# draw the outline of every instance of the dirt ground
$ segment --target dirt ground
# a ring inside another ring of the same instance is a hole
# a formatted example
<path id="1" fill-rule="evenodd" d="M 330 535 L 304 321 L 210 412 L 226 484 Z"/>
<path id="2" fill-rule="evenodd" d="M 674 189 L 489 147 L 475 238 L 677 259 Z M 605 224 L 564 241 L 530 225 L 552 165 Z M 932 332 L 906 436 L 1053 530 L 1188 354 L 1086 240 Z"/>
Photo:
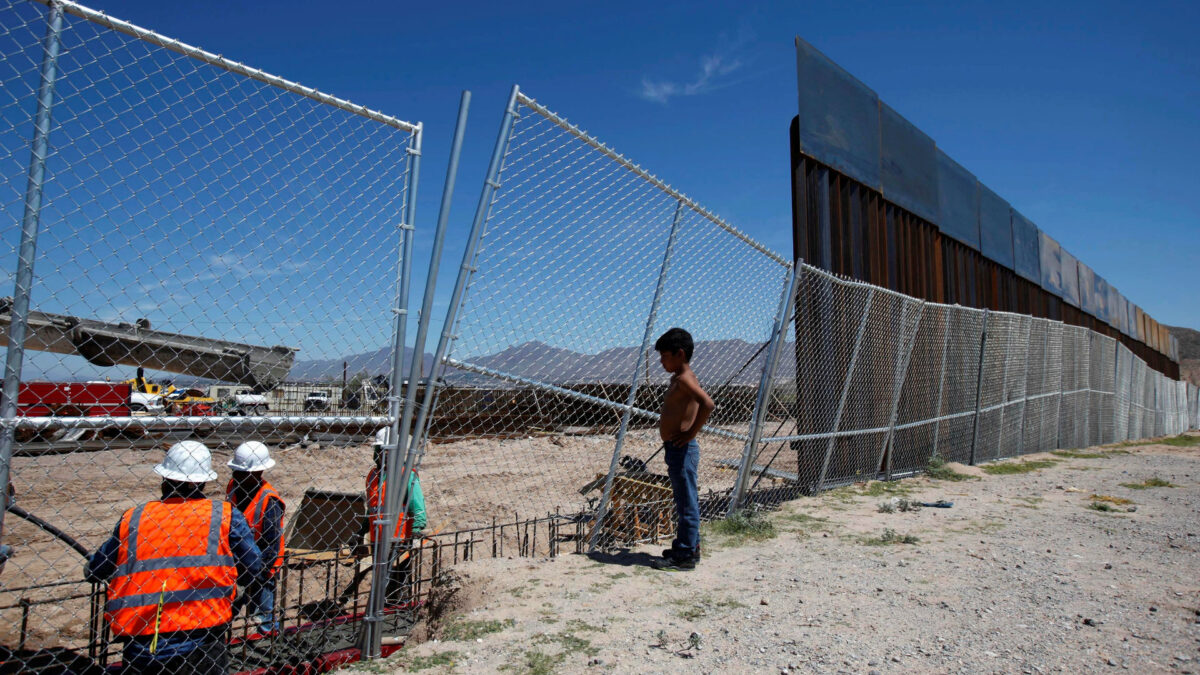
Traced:
<path id="1" fill-rule="evenodd" d="M 494 516 L 504 521 L 541 516 L 560 508 L 566 514 L 585 508 L 588 500 L 578 492 L 580 487 L 608 469 L 613 447 L 613 435 L 538 435 L 504 439 L 471 439 L 431 445 L 421 472 L 431 531 L 445 532 L 490 525 Z M 116 439 L 111 450 L 15 457 L 12 475 L 18 505 L 66 532 L 93 551 L 109 536 L 124 510 L 158 497 L 160 479 L 152 470 L 170 443 L 151 449 L 132 449 Z M 0 611 L 0 644 L 16 644 L 21 620 L 18 600 L 48 601 L 31 607 L 27 624 L 29 647 L 76 646 L 87 640 L 88 600 L 66 596 L 86 594 L 90 587 L 82 582 L 83 559 L 53 536 L 10 514 L 6 517 L 4 542 L 16 550 L 0 577 L 0 606 L 13 606 Z M 360 494 L 373 457 L 370 444 L 347 442 L 331 444 L 307 443 L 270 447 L 277 464 L 266 475 L 289 505 L 285 526 L 290 524 L 307 488 Z M 210 496 L 222 495 L 231 473 L 226 466 L 235 444 L 210 444 L 218 479 L 206 487 Z M 655 429 L 637 429 L 630 432 L 624 453 L 646 458 L 658 445 Z M 726 487 L 734 481 L 735 472 L 709 464 L 701 481 L 704 487 Z M 740 453 L 740 442 L 714 442 L 712 457 L 732 457 Z"/>
<path id="2" fill-rule="evenodd" d="M 644 547 L 615 554 L 534 559 L 486 559 L 460 565 L 446 615 L 428 628 L 434 637 L 385 661 L 357 666 L 350 672 L 397 672 L 419 668 L 432 672 L 744 672 L 885 673 L 1200 672 L 1200 447 L 1151 444 L 1029 456 L 1001 464 L 1048 460 L 1043 469 L 993 476 L 976 467 L 949 466 L 975 479 L 958 482 L 918 477 L 891 484 L 862 484 L 787 503 L 767 517 L 779 534 L 761 541 L 705 530 L 704 559 L 695 572 L 658 572 L 647 567 L 658 548 Z M 949 500 L 953 507 L 886 513 L 878 505 L 900 497 L 916 501 Z"/>

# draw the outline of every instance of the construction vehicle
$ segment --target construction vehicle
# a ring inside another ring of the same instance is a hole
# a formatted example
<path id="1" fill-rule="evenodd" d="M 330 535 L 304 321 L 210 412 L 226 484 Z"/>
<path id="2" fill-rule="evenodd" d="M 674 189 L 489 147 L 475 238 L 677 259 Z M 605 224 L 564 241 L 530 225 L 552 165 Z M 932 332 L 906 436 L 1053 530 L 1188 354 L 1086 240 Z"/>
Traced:
<path id="1" fill-rule="evenodd" d="M 173 386 L 149 382 L 145 377 L 144 368 L 138 367 L 136 376 L 121 383 L 130 386 L 130 411 L 135 412 L 164 413 L 165 409 L 164 396 L 174 390 Z"/>
<path id="2" fill-rule="evenodd" d="M 266 414 L 269 410 L 269 405 L 265 395 L 258 393 L 254 393 L 250 390 L 240 390 L 230 398 L 228 402 L 232 404 L 231 410 L 232 414 L 238 415 L 259 416 Z"/>
<path id="3" fill-rule="evenodd" d="M 210 416 L 217 413 L 216 401 L 198 389 L 182 389 L 151 382 L 145 377 L 145 368 L 248 385 L 251 394 L 270 390 L 286 377 L 294 361 L 296 349 L 282 346 L 266 347 L 154 330 L 147 319 L 113 323 L 30 310 L 25 341 L 26 349 L 83 357 L 91 364 L 103 366 L 125 365 L 138 367 L 136 377 L 120 383 L 98 382 L 32 382 L 21 386 L 18 415 L 24 417 L 66 417 L 89 416 L 124 417 L 161 413 L 178 416 Z M 69 430 L 70 425 L 40 427 L 38 431 L 23 430 L 17 437 L 27 440 L 79 440 L 88 434 L 111 435 L 117 430 Z M 8 345 L 12 316 L 12 298 L 0 298 L 0 345 Z"/>
<path id="4" fill-rule="evenodd" d="M 26 349 L 81 356 L 92 364 L 102 366 L 127 365 L 246 385 L 258 393 L 271 390 L 286 377 L 294 361 L 296 349 L 282 346 L 266 347 L 209 338 L 152 330 L 149 321 L 141 318 L 134 323 L 119 322 L 113 323 L 30 310 L 25 345 Z M 1 298 L 0 303 L 0 345 L 8 345 L 12 306 L 12 298 Z"/>
<path id="5" fill-rule="evenodd" d="M 211 416 L 216 414 L 217 408 L 217 401 L 201 389 L 189 387 L 187 388 L 177 389 L 167 394 L 164 398 L 167 414 L 175 416 L 190 417 Z"/>
<path id="6" fill-rule="evenodd" d="M 318 412 L 330 410 L 330 396 L 328 392 L 320 391 L 310 391 L 304 399 L 303 408 L 305 412 Z"/>

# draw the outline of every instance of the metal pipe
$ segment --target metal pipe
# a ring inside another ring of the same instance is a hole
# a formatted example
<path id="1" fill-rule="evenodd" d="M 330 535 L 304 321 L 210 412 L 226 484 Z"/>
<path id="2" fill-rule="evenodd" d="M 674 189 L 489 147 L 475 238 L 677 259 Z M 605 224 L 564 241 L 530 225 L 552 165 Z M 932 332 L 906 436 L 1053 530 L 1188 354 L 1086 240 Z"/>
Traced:
<path id="1" fill-rule="evenodd" d="M 417 130 L 418 125 L 400 120 L 356 104 L 337 98 L 206 51 L 67 0 L 35 0 L 51 7 L 59 6 L 67 13 L 146 42 L 262 83 L 279 88 L 362 117 L 399 129 L 412 132 Z"/>
<path id="2" fill-rule="evenodd" d="M 886 475 L 891 479 L 891 469 L 893 462 L 893 453 L 887 453 L 888 447 L 894 437 L 894 435 L 903 385 L 907 377 L 911 356 L 915 347 L 916 337 L 919 330 L 925 304 L 922 300 L 917 308 L 917 317 L 911 333 L 903 334 L 897 348 L 897 363 L 894 373 L 892 404 L 889 417 L 888 430 L 881 445 L 876 467 L 881 466 L 886 452 L 887 460 Z M 904 303 L 902 314 L 902 327 L 907 319 L 908 304 Z M 903 349 L 903 355 L 899 354 Z"/>
<path id="3" fill-rule="evenodd" d="M 34 271 L 34 266 L 51 126 L 51 117 L 63 18 L 62 6 L 52 2 L 47 18 L 47 27 L 43 43 L 43 55 L 28 174 L 16 271 L 3 385 L 0 394 L 0 419 L 10 424 L 16 417 Z M 8 494 L 15 429 L 7 424 L 0 431 L 0 534 L 3 530 L 4 515 L 9 507 Z"/>
<path id="4" fill-rule="evenodd" d="M 639 379 L 653 335 L 658 311 L 660 305 L 672 255 L 677 238 L 683 207 L 683 201 L 677 201 L 671 224 L 656 286 L 649 311 L 641 345 L 637 356 L 624 411 L 622 415 L 601 498 L 588 544 L 589 553 L 594 551 L 607 514 L 613 484 L 628 427 L 639 386 Z"/>
<path id="5" fill-rule="evenodd" d="M 446 355 L 457 325 L 458 311 L 464 297 L 468 279 L 474 271 L 474 263 L 478 246 L 491 206 L 495 191 L 500 185 L 499 178 L 511 135 L 513 125 L 517 115 L 516 106 L 519 89 L 515 84 L 510 93 L 473 221 L 439 341 L 431 366 L 431 372 L 417 416 L 410 445 L 416 452 L 421 447 L 427 433 L 426 425 L 435 390 L 444 371 Z M 412 466 L 419 466 L 419 461 Z"/>
<path id="6" fill-rule="evenodd" d="M 832 430 L 836 434 L 839 429 L 859 355 L 863 338 L 874 296 L 874 287 L 869 290 L 864 305 L 844 383 L 836 412 Z M 837 436 L 832 436 L 829 440 L 816 485 L 813 488 L 818 491 L 824 483 L 836 440 Z"/>
<path id="7" fill-rule="evenodd" d="M 982 399 L 982 380 L 986 349 L 989 310 L 984 309 L 980 339 L 980 353 L 978 362 L 975 410 L 973 429 L 970 451 L 969 464 L 976 465 L 976 449 L 980 423 L 980 407 Z"/>
<path id="8" fill-rule="evenodd" d="M 398 444 L 405 453 L 402 476 L 413 469 L 419 449 L 409 441 L 408 434 L 414 414 L 417 388 L 423 371 L 423 354 L 432 313 L 438 271 L 440 263 L 465 131 L 471 95 L 470 91 L 463 91 L 461 97 L 437 222 L 433 246 L 419 318 L 418 329 L 409 370 L 409 384 L 405 392 L 404 405 L 399 424 Z M 402 481 L 399 502 L 404 511 L 394 510 L 389 512 L 406 513 L 408 506 L 408 481 Z"/>
<path id="9" fill-rule="evenodd" d="M 735 489 L 726 516 L 732 516 L 740 507 L 745 497 L 754 459 L 757 457 L 757 447 L 760 441 L 762 429 L 779 354 L 779 347 L 783 341 L 783 334 L 790 322 L 801 277 L 799 272 L 794 266 L 790 271 L 785 283 L 785 291 L 781 296 L 780 302 L 769 340 L 770 344 L 761 375 L 759 388 L 749 430 L 749 438 L 744 447 L 743 455 L 735 485 Z"/>
<path id="10" fill-rule="evenodd" d="M 945 370 L 948 348 L 948 342 L 952 312 L 949 308 L 942 307 L 945 314 L 945 320 L 943 334 L 943 345 L 939 378 L 937 400 L 935 410 L 935 416 L 941 417 L 945 376 Z M 931 457 L 938 457 L 938 448 L 940 440 L 940 418 L 935 425 L 933 443 Z"/>
<path id="11" fill-rule="evenodd" d="M 621 403 L 588 395 L 565 388 L 547 384 L 524 377 L 447 357 L 444 363 L 457 369 L 463 370 L 553 393 L 613 410 L 623 412 L 628 408 L 633 414 L 648 419 L 657 420 L 661 414 L 635 407 L 629 407 Z M 702 429 L 703 433 L 736 440 L 746 440 L 749 436 L 706 424 Z"/>
<path id="12" fill-rule="evenodd" d="M 403 463 L 401 456 L 402 443 L 400 421 L 400 396 L 403 385 L 403 355 L 407 322 L 409 289 L 411 274 L 411 257 L 422 138 L 422 130 L 419 126 L 410 139 L 408 156 L 411 163 L 407 178 L 406 208 L 400 228 L 401 234 L 395 314 L 394 320 L 392 353 L 390 357 L 391 377 L 389 384 L 389 441 L 382 450 L 387 453 L 382 469 L 383 476 Z M 398 517 L 394 509 L 397 484 L 407 482 L 402 480 L 395 480 L 385 484 L 382 513 L 377 513 L 375 517 L 384 521 L 381 533 L 374 541 L 371 588 L 363 623 L 363 656 L 369 660 L 381 656 L 381 623 L 388 581 L 392 547 L 392 525 Z"/>

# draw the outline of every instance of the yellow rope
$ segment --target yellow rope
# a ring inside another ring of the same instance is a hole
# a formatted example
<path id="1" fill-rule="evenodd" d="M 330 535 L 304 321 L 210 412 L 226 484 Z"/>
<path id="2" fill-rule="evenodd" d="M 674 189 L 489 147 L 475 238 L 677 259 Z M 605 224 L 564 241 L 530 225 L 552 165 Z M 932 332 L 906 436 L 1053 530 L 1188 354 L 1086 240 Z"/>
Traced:
<path id="1" fill-rule="evenodd" d="M 164 603 L 167 581 L 164 579 L 156 612 L 154 634 L 149 650 L 152 655 L 156 653 L 158 640 L 160 631 L 160 622 Z"/>

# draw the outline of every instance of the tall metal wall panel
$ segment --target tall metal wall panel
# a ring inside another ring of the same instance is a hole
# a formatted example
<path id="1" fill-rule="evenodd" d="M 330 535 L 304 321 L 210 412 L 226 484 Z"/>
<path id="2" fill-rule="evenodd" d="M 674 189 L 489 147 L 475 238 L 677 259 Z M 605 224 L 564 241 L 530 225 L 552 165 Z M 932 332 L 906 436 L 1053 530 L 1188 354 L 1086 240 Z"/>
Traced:
<path id="1" fill-rule="evenodd" d="M 1041 279 L 1041 270 L 1039 248 L 1039 231 L 1035 225 L 1013 208 L 1011 217 L 1014 255 L 1014 271 L 1019 275 L 1035 283 L 1039 283 Z"/>
<path id="2" fill-rule="evenodd" d="M 1111 287 L 1100 275 L 1096 274 L 1094 278 L 1094 289 L 1093 293 L 1098 309 L 1097 313 L 1095 314 L 1096 318 L 1106 323 L 1112 324 L 1112 302 L 1110 297 Z"/>
<path id="3" fill-rule="evenodd" d="M 1083 262 L 1077 262 L 1079 289 L 1079 308 L 1089 315 L 1097 316 L 1098 305 L 1095 293 L 1095 275 L 1092 269 Z"/>
<path id="4" fill-rule="evenodd" d="M 980 183 L 974 175 L 935 146 L 935 141 L 881 100 L 875 92 L 800 37 L 796 38 L 799 107 L 798 122 L 799 151 L 878 192 L 888 201 L 935 225 L 942 234 L 980 252 L 983 256 L 1112 327 L 1164 354 L 1171 348 L 1165 330 L 1086 265 L 1082 263 L 990 189 Z"/>
<path id="5" fill-rule="evenodd" d="M 1010 205 L 998 195 L 981 183 L 979 189 L 979 221 L 981 244 L 981 253 L 993 261 L 1009 269 L 1014 269 L 1013 234 Z"/>
<path id="6" fill-rule="evenodd" d="M 1121 320 L 1124 316 L 1124 297 L 1117 291 L 1117 287 L 1109 283 L 1109 324 L 1113 328 L 1120 330 L 1124 322 Z"/>
<path id="7" fill-rule="evenodd" d="M 1041 285 L 1044 290 L 1062 298 L 1064 284 L 1062 276 L 1062 248 L 1056 241 L 1044 232 L 1039 232 L 1039 252 L 1041 275 Z"/>
<path id="8" fill-rule="evenodd" d="M 930 223 L 936 223 L 939 214 L 938 191 L 937 153 L 934 141 L 889 106 L 880 102 L 881 163 L 880 161 L 882 191 L 885 198 Z"/>
<path id="9" fill-rule="evenodd" d="M 1063 290 L 1063 300 L 1079 308 L 1081 302 L 1079 286 L 1079 281 L 1077 269 L 1079 264 L 1076 258 L 1064 249 L 1062 249 L 1061 257 L 1062 261 L 1062 276 L 1064 285 Z"/>
<path id="10" fill-rule="evenodd" d="M 937 224 L 941 232 L 976 250 L 980 250 L 979 221 L 979 184 L 976 177 L 939 149 L 937 155 L 938 172 L 939 208 L 940 212 Z"/>
<path id="11" fill-rule="evenodd" d="M 797 62 L 799 97 L 799 133 L 801 150 L 824 163 L 875 189 L 880 190 L 880 120 L 878 95 L 808 43 L 797 37 Z"/>

